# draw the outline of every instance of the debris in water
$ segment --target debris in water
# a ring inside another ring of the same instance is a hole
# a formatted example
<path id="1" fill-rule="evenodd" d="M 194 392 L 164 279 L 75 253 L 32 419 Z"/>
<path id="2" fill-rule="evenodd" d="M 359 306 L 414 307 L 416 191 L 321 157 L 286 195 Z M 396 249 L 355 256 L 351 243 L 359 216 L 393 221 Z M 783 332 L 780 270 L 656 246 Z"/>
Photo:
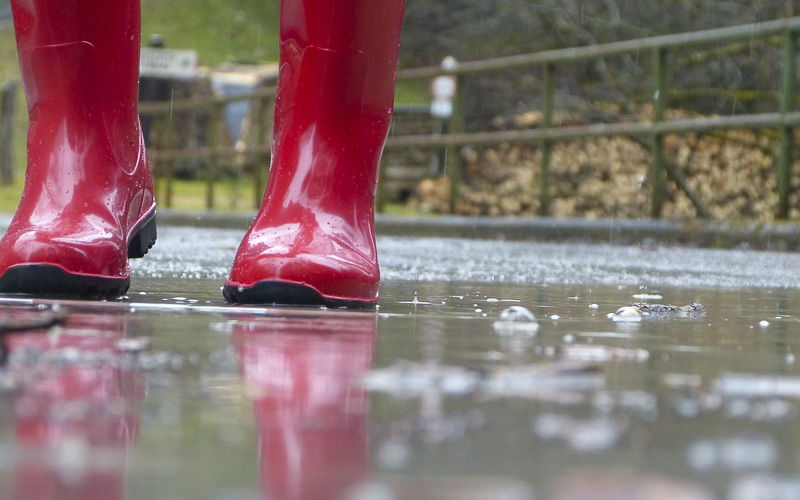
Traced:
<path id="1" fill-rule="evenodd" d="M 705 316 L 706 312 L 706 308 L 700 303 L 694 303 L 683 306 L 656 304 L 636 303 L 631 305 L 639 310 L 643 316 L 648 316 L 652 319 L 673 318 L 682 318 L 693 317 L 695 318 Z"/>
<path id="2" fill-rule="evenodd" d="M 538 330 L 539 325 L 533 313 L 525 307 L 519 306 L 512 306 L 503 310 L 500 314 L 498 320 L 493 323 L 493 331 L 497 334 L 505 336 L 516 336 L 520 335 L 529 336 L 535 336 Z"/>
<path id="3" fill-rule="evenodd" d="M 679 306 L 659 304 L 635 303 L 628 306 L 621 307 L 613 314 L 607 316 L 616 322 L 640 322 L 643 318 L 652 319 L 693 318 L 698 318 L 706 315 L 706 309 L 701 303 L 695 303 L 683 306 Z"/>

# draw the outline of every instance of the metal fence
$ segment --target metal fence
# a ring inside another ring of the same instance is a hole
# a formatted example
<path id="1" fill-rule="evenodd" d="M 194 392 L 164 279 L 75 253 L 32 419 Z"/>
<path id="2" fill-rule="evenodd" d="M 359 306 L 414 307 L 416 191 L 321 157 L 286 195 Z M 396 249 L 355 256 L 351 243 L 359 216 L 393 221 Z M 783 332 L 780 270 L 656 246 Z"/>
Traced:
<path id="1" fill-rule="evenodd" d="M 461 78 L 482 73 L 491 73 L 514 68 L 541 67 L 544 74 L 542 90 L 542 121 L 537 129 L 474 133 L 459 132 L 464 129 L 458 122 L 459 112 L 455 112 L 454 133 L 444 136 L 419 136 L 391 137 L 387 143 L 387 148 L 456 146 L 507 143 L 531 143 L 540 145 L 542 153 L 539 191 L 541 215 L 547 215 L 550 202 L 550 167 L 552 146 L 555 142 L 600 137 L 624 136 L 643 138 L 650 141 L 652 153 L 650 176 L 652 192 L 650 216 L 661 216 L 665 193 L 667 163 L 664 155 L 662 140 L 666 134 L 738 129 L 777 129 L 780 139 L 777 166 L 779 203 L 777 218 L 788 218 L 794 144 L 794 129 L 800 122 L 800 112 L 796 111 L 797 39 L 800 28 L 800 16 L 774 21 L 681 34 L 669 35 L 597 45 L 556 50 L 461 63 L 445 72 L 439 65 L 398 71 L 398 79 L 429 79 L 445 73 Z M 780 104 L 778 112 L 665 120 L 666 99 L 669 94 L 666 62 L 669 51 L 711 43 L 721 44 L 777 36 L 783 37 L 783 66 L 781 70 Z M 654 112 L 652 121 L 631 123 L 604 123 L 564 127 L 556 126 L 553 121 L 555 84 L 554 73 L 560 64 L 624 54 L 636 54 L 650 50 L 653 54 L 652 72 L 654 84 L 652 101 Z M 456 207 L 460 170 L 455 163 L 447 168 L 451 181 L 451 207 Z M 457 155 L 448 155 L 452 162 L 458 161 Z"/>

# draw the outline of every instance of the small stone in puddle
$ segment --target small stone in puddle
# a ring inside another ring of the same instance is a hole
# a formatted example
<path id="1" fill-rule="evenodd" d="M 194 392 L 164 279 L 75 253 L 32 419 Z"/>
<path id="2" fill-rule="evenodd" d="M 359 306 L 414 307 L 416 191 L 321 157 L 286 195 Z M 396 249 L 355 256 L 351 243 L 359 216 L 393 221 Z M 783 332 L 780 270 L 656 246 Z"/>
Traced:
<path id="1" fill-rule="evenodd" d="M 633 306 L 626 306 L 618 309 L 611 318 L 615 322 L 640 322 L 642 318 L 642 315 L 638 307 Z"/>

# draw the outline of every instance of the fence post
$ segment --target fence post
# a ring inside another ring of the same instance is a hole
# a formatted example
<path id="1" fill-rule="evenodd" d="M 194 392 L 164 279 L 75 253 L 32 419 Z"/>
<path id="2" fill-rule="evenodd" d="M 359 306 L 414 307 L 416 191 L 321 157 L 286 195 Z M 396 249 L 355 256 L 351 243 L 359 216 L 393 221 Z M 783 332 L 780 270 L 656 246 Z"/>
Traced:
<path id="1" fill-rule="evenodd" d="M 222 121 L 223 105 L 215 101 L 211 106 L 207 124 L 207 152 L 205 160 L 206 197 L 205 204 L 207 210 L 213 210 L 215 202 L 215 182 L 217 177 L 216 172 L 218 158 L 216 150 L 219 144 L 218 136 Z"/>
<path id="2" fill-rule="evenodd" d="M 8 186 L 13 184 L 13 135 L 14 103 L 18 86 L 17 79 L 12 79 L 3 83 L 0 93 L 0 181 L 4 185 Z"/>
<path id="3" fill-rule="evenodd" d="M 176 159 L 172 156 L 165 160 L 165 168 L 163 174 L 166 178 L 165 195 L 165 201 L 164 206 L 167 208 L 172 208 L 173 202 L 173 187 Z M 166 129 L 165 134 L 165 150 L 169 153 L 175 153 L 177 148 L 177 126 L 175 117 L 171 114 L 163 117 Z"/>
<path id="4" fill-rule="evenodd" d="M 791 186 L 794 140 L 794 128 L 783 123 L 779 130 L 780 139 L 778 161 L 778 218 L 785 219 L 789 217 L 789 199 L 791 191 Z M 796 95 L 796 49 L 797 33 L 789 28 L 785 33 L 784 42 L 783 67 L 782 75 L 780 111 L 784 118 L 786 114 L 794 110 Z"/>
<path id="5" fill-rule="evenodd" d="M 665 192 L 665 162 L 663 148 L 663 135 L 654 131 L 652 138 L 652 159 L 650 177 L 652 187 L 651 218 L 661 218 Z M 655 88 L 653 100 L 653 124 L 657 125 L 663 121 L 666 107 L 667 88 L 666 65 L 667 52 L 665 47 L 655 47 L 654 52 L 654 58 Z"/>
<path id="6" fill-rule="evenodd" d="M 255 127 L 253 145 L 255 152 L 252 158 L 253 178 L 253 208 L 258 210 L 262 203 L 265 192 L 265 188 L 266 182 L 264 173 L 269 171 L 270 155 L 270 145 L 272 138 L 271 120 L 273 109 L 273 99 L 269 96 L 265 96 L 253 103 L 257 106 L 253 115 L 253 120 Z M 263 147 L 267 152 L 262 151 Z"/>
<path id="7" fill-rule="evenodd" d="M 541 167 L 539 188 L 540 192 L 540 205 L 539 212 L 541 216 L 545 216 L 549 215 L 550 201 L 550 167 L 552 155 L 552 141 L 545 137 L 542 142 Z M 553 63 L 546 63 L 544 66 L 544 82 L 543 105 L 542 128 L 546 133 L 553 125 L 553 121 L 555 90 L 554 75 L 555 68 Z"/>

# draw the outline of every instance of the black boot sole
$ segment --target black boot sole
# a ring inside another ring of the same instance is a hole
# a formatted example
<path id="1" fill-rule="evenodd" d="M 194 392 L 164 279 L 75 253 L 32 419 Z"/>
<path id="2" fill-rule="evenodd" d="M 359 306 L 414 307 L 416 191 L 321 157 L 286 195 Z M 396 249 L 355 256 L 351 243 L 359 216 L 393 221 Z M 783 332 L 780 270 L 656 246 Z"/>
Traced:
<path id="1" fill-rule="evenodd" d="M 13 267 L 0 276 L 0 294 L 9 295 L 30 295 L 42 297 L 80 299 L 112 299 L 125 295 L 130 285 L 130 278 L 112 278 L 68 273 L 59 267 L 45 264 L 33 264 Z M 157 236 L 156 225 L 156 215 L 154 211 L 135 228 L 128 243 L 128 258 L 142 258 L 154 244 Z"/>
<path id="2" fill-rule="evenodd" d="M 342 308 L 367 310 L 376 308 L 376 303 L 353 300 L 342 300 L 325 298 L 315 290 L 309 287 L 299 284 L 276 281 L 261 281 L 250 287 L 240 287 L 226 284 L 223 288 L 223 295 L 228 303 L 236 305 L 294 306 L 311 307 Z"/>

